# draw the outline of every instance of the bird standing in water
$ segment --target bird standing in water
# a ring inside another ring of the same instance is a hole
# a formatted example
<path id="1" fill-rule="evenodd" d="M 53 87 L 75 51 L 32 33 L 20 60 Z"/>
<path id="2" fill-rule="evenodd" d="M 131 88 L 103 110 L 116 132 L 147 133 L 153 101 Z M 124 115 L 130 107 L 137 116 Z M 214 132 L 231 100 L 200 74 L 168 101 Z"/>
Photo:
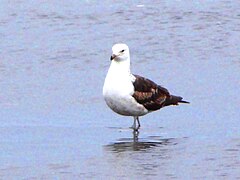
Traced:
<path id="1" fill-rule="evenodd" d="M 166 88 L 163 87 L 146 78 L 142 77 L 138 75 L 131 74 L 130 67 L 130 54 L 128 46 L 125 44 L 116 44 L 112 47 L 111 64 L 106 77 L 103 88 L 103 95 L 106 102 L 109 107 L 115 112 L 121 115 L 128 116 L 133 116 L 134 122 L 132 127 L 136 132 L 140 128 L 140 124 L 139 117 L 151 112 L 158 110 L 166 106 L 173 105 L 177 105 L 180 103 L 190 103 L 182 100 L 183 98 L 179 96 L 171 95 Z"/>

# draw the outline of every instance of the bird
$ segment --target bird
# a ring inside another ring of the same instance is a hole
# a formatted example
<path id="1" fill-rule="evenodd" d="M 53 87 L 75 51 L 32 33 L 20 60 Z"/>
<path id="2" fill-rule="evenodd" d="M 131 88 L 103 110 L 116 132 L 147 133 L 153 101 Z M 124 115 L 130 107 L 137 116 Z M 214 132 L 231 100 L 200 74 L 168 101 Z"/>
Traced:
<path id="1" fill-rule="evenodd" d="M 125 44 L 121 43 L 113 44 L 112 50 L 112 54 L 110 58 L 111 62 L 109 69 L 104 82 L 103 89 L 103 96 L 106 103 L 108 107 L 116 113 L 125 116 L 132 116 L 134 121 L 132 127 L 131 127 L 134 131 L 138 131 L 141 126 L 139 118 L 141 116 L 143 116 L 151 112 L 156 111 L 164 107 L 172 105 L 177 105 L 180 103 L 189 103 L 188 101 L 184 101 L 182 97 L 180 96 L 171 95 L 167 89 L 157 84 L 151 80 L 147 78 L 143 77 L 139 75 L 132 74 L 130 68 L 130 54 L 129 47 Z"/>

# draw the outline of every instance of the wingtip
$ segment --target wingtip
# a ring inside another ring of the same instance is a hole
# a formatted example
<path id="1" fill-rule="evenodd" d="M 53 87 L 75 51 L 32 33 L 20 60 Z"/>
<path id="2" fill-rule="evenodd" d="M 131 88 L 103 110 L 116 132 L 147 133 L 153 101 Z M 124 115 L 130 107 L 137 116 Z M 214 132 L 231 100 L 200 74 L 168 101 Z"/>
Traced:
<path id="1" fill-rule="evenodd" d="M 181 101 L 178 102 L 180 103 L 185 103 L 190 104 L 190 102 L 181 100 Z"/>

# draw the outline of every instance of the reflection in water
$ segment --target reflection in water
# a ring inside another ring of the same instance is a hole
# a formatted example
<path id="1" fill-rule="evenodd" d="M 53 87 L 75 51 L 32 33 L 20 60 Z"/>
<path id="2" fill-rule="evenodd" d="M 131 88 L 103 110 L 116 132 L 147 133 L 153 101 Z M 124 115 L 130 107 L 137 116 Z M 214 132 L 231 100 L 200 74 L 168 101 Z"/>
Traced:
<path id="1" fill-rule="evenodd" d="M 138 139 L 139 133 L 140 132 L 133 132 L 133 137 L 131 138 L 123 138 L 118 140 L 118 142 L 113 143 L 106 146 L 106 149 L 113 152 L 118 153 L 126 151 L 147 151 L 149 148 L 149 150 L 155 147 L 171 145 L 176 145 L 177 143 L 175 139 L 173 138 L 166 138 L 164 139 L 159 136 L 151 136 L 147 138 Z"/>
<path id="2" fill-rule="evenodd" d="M 116 142 L 105 146 L 106 155 L 109 168 L 110 167 L 114 167 L 113 172 L 117 178 L 120 178 L 126 176 L 126 174 L 130 177 L 136 177 L 136 179 L 147 176 L 152 178 L 161 177 L 176 178 L 176 172 L 169 172 L 168 168 L 172 163 L 178 151 L 180 145 L 177 139 L 173 138 L 164 138 L 160 136 L 149 136 L 145 138 L 139 138 L 137 134 L 133 133 L 133 136 L 130 138 L 124 138 L 120 139 Z"/>

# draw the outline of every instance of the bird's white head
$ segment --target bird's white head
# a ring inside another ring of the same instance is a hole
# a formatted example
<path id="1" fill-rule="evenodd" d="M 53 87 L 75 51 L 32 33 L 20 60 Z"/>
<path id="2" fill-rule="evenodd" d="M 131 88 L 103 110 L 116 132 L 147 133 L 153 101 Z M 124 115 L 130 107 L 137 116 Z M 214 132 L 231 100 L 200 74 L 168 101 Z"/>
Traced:
<path id="1" fill-rule="evenodd" d="M 128 46 L 125 44 L 115 44 L 112 48 L 112 54 L 110 60 L 113 60 L 118 62 L 128 60 L 130 61 L 130 54 Z"/>

